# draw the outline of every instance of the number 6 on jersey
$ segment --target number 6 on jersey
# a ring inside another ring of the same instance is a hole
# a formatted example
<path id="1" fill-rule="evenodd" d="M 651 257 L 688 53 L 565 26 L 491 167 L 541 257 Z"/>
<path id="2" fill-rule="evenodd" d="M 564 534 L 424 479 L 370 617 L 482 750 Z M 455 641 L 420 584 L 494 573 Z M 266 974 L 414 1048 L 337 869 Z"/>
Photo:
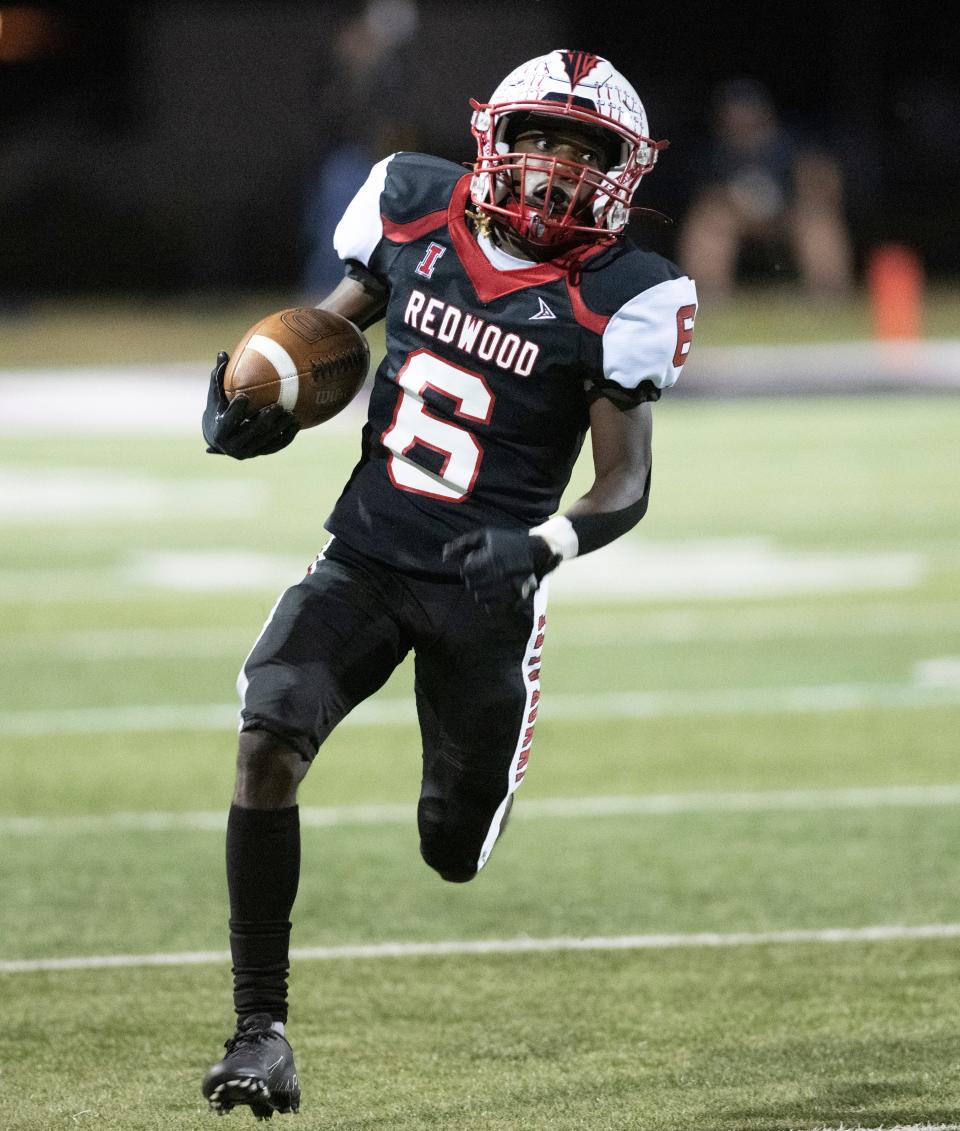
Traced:
<path id="1" fill-rule="evenodd" d="M 472 434 L 450 421 L 433 415 L 424 403 L 423 394 L 428 388 L 456 402 L 453 415 L 483 424 L 489 423 L 495 398 L 480 374 L 459 367 L 422 348 L 410 354 L 396 376 L 401 395 L 391 424 L 380 439 L 390 453 L 386 467 L 392 483 L 399 489 L 438 499 L 459 502 L 467 498 L 474 485 L 483 455 L 483 448 Z M 418 445 L 444 456 L 440 471 L 435 473 L 413 462 L 408 455 Z"/>

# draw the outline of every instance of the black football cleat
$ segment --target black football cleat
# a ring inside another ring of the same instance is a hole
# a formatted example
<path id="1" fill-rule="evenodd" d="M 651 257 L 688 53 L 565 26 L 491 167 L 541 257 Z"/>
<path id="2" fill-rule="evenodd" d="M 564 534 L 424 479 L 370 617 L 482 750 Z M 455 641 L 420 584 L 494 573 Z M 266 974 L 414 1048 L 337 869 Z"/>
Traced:
<path id="1" fill-rule="evenodd" d="M 298 1112 L 300 1103 L 300 1089 L 292 1049 L 285 1037 L 271 1027 L 272 1019 L 268 1014 L 257 1014 L 246 1018 L 239 1024 L 235 1035 L 225 1042 L 226 1055 L 209 1069 L 203 1081 L 202 1090 L 212 1109 L 224 1115 L 238 1105 L 248 1105 L 257 1119 L 270 1119 L 274 1112 L 285 1113 Z"/>

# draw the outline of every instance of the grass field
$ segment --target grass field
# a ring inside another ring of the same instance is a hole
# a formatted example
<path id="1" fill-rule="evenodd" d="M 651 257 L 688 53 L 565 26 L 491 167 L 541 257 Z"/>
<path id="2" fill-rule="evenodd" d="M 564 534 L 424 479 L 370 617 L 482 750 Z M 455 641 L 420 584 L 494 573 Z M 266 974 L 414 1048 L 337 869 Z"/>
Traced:
<path id="1" fill-rule="evenodd" d="M 446 887 L 418 861 L 415 819 L 419 753 L 407 667 L 329 741 L 304 785 L 304 863 L 293 945 L 314 951 L 294 964 L 290 1029 L 305 1089 L 299 1128 L 495 1131 L 747 1131 L 960 1123 L 960 941 L 950 926 L 960 923 L 960 552 L 957 400 L 935 398 L 666 403 L 656 406 L 655 491 L 648 518 L 619 546 L 563 569 L 553 592 L 544 670 L 544 710 L 510 830 L 475 884 Z M 235 671 L 280 588 L 297 577 L 322 542 L 321 524 L 354 458 L 355 437 L 319 430 L 272 459 L 236 464 L 206 456 L 194 437 L 6 437 L 0 462 L 0 626 L 4 667 L 0 695 L 0 971 L 5 1021 L 0 1041 L 3 1128 L 182 1129 L 216 1124 L 201 1102 L 198 1081 L 231 1029 L 228 962 L 215 955 L 226 948 L 222 828 L 232 777 Z M 502 950 L 352 954 L 337 947 L 502 941 Z M 523 950 L 517 940 L 578 940 L 592 943 Z M 58 963 L 134 955 L 130 965 Z"/>

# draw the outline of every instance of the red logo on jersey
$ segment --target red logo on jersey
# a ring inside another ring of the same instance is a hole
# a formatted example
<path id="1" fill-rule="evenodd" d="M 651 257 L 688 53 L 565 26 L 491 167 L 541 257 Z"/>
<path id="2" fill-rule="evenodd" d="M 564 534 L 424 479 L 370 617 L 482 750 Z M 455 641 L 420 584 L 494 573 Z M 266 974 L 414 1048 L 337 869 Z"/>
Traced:
<path id="1" fill-rule="evenodd" d="M 435 242 L 431 241 L 423 257 L 415 269 L 417 274 L 428 279 L 432 277 L 438 260 L 446 251 L 445 247 Z"/>

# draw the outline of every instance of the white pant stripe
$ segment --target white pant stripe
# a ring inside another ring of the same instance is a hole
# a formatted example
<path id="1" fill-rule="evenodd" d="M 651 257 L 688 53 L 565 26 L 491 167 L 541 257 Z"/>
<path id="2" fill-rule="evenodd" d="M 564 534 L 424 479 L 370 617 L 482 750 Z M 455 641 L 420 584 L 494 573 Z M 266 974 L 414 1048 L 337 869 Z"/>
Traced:
<path id="1" fill-rule="evenodd" d="M 484 866 L 492 851 L 501 830 L 511 797 L 524 778 L 531 745 L 534 722 L 539 709 L 540 689 L 540 652 L 542 647 L 549 586 L 549 579 L 545 578 L 533 595 L 533 611 L 531 631 L 520 667 L 520 675 L 526 690 L 526 700 L 514 754 L 508 772 L 507 791 L 493 818 L 478 859 L 478 871 Z"/>
<path id="2" fill-rule="evenodd" d="M 292 586 L 282 592 L 270 611 L 257 637 L 244 660 L 236 680 L 236 688 L 241 704 L 241 719 L 238 726 L 242 727 L 242 712 L 246 705 L 245 697 L 249 682 L 245 670 L 253 651 L 271 623 L 278 607 L 283 598 Z M 318 562 L 324 559 L 326 551 L 335 539 L 332 535 L 324 545 L 314 561 L 306 571 L 308 576 L 313 572 Z"/>

